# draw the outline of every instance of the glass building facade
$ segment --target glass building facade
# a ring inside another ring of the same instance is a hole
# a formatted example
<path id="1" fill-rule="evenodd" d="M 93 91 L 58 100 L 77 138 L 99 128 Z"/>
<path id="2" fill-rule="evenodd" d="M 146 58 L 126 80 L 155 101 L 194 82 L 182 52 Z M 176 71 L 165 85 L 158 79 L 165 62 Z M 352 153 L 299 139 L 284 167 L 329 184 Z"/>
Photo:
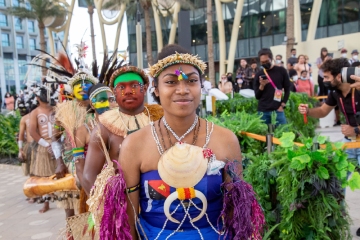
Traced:
<path id="1" fill-rule="evenodd" d="M 286 22 L 287 0 L 244 0 L 240 25 L 237 27 L 239 28 L 235 58 L 234 70 L 238 67 L 240 58 L 250 59 L 256 57 L 259 49 L 283 44 L 286 33 Z M 360 4 L 360 0 L 322 0 L 316 35 L 316 39 L 324 38 L 352 33 L 359 32 L 360 28 L 360 17 L 359 12 Z M 191 0 L 194 7 L 190 12 L 191 40 L 191 49 L 194 54 L 198 54 L 201 58 L 207 61 L 207 39 L 206 8 L 206 0 Z M 221 9 L 225 28 L 226 52 L 229 52 L 229 47 L 236 9 L 237 1 L 227 3 L 221 3 Z M 301 27 L 301 39 L 296 39 L 296 41 L 306 41 L 313 5 L 313 0 L 299 0 L 300 5 Z M 135 28 L 136 22 L 134 16 L 128 16 L 128 27 L 129 39 L 130 61 L 136 60 L 136 41 Z M 219 61 L 219 47 L 218 22 L 214 1 L 213 3 L 213 32 L 214 54 L 215 63 Z M 160 16 L 163 36 L 163 44 L 167 45 L 171 22 L 169 17 L 165 18 Z M 156 57 L 157 50 L 155 28 L 154 22 L 152 18 L 151 22 L 152 36 L 152 44 L 153 56 Z M 145 56 L 146 48 L 145 27 L 144 18 L 141 23 L 143 30 L 143 51 Z M 148 65 L 144 57 L 144 66 Z M 177 36 L 174 41 L 177 42 Z"/>

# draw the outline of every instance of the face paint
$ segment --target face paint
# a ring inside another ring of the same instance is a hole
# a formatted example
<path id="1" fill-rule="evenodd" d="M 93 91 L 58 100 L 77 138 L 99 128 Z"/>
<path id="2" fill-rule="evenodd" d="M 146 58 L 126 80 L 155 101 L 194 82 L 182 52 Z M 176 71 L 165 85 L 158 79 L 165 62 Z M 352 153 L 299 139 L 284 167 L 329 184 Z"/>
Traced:
<path id="1" fill-rule="evenodd" d="M 122 82 L 118 83 L 115 87 L 116 101 L 118 103 L 119 107 L 125 110 L 130 110 L 135 109 L 139 107 L 143 104 L 145 92 L 144 89 L 144 85 L 135 80 L 136 81 L 126 82 Z"/>
<path id="2" fill-rule="evenodd" d="M 175 74 L 178 76 L 178 80 L 180 81 L 184 79 L 187 80 L 188 78 L 188 77 L 182 70 L 180 66 L 179 69 L 175 70 Z"/>
<path id="3" fill-rule="evenodd" d="M 89 95 L 88 97 L 87 93 L 89 89 L 93 84 L 89 81 L 85 80 L 86 81 L 80 81 L 76 84 L 75 84 L 73 88 L 74 96 L 79 100 L 87 100 L 89 99 Z"/>
<path id="4" fill-rule="evenodd" d="M 96 112 L 101 115 L 103 113 L 108 110 L 109 110 L 110 104 L 109 98 L 110 99 L 114 98 L 113 97 L 110 92 L 109 95 L 111 95 L 112 96 L 108 96 L 108 92 L 104 92 L 106 91 L 98 93 L 92 100 L 91 100 Z"/>

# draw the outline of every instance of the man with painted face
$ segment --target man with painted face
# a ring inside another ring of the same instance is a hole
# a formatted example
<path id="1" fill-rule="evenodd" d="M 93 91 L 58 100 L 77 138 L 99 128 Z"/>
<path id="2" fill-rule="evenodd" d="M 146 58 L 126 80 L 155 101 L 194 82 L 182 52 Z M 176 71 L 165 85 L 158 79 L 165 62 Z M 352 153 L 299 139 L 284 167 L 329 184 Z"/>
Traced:
<path id="1" fill-rule="evenodd" d="M 77 129 L 75 134 L 76 148 L 73 152 L 76 152 L 75 161 L 76 170 L 76 174 L 81 184 L 83 181 L 83 171 L 85 163 L 85 159 L 92 129 L 96 126 L 99 121 L 99 116 L 109 110 L 110 110 L 110 104 L 115 101 L 114 95 L 111 89 L 107 86 L 101 83 L 98 83 L 90 88 L 88 92 L 90 102 L 90 106 L 91 110 L 95 115 L 95 119 L 88 123 L 84 123 L 84 125 Z M 87 207 L 81 207 L 85 204 L 80 203 L 80 213 L 85 212 Z"/>
<path id="2" fill-rule="evenodd" d="M 43 177 L 49 177 L 55 173 L 56 162 L 53 154 L 51 148 L 51 138 L 54 131 L 53 127 L 55 122 L 53 108 L 50 104 L 50 99 L 48 98 L 48 94 L 49 88 L 44 86 L 34 91 L 39 104 L 37 108 L 31 112 L 30 117 L 30 135 L 34 141 L 38 143 L 36 154 L 36 158 L 31 166 L 30 170 L 30 174 L 34 176 Z M 43 208 L 38 211 L 41 213 L 43 213 L 49 210 L 49 198 L 45 195 L 45 200 Z"/>
<path id="3" fill-rule="evenodd" d="M 258 113 L 262 115 L 262 119 L 264 120 L 266 124 L 271 124 L 271 116 L 274 111 L 276 114 L 276 124 L 285 124 L 286 122 L 284 111 L 285 106 L 290 94 L 290 81 L 289 76 L 285 68 L 274 65 L 273 60 L 273 56 L 271 50 L 264 48 L 266 49 L 261 49 L 258 53 L 261 65 L 264 68 L 257 73 L 256 74 L 254 80 L 254 89 L 256 98 L 258 101 Z"/>
<path id="4" fill-rule="evenodd" d="M 52 147 L 57 162 L 56 175 L 57 178 L 63 178 L 68 172 L 72 172 L 73 147 L 69 136 L 65 136 L 64 142 L 60 142 L 60 137 L 64 132 L 62 131 L 63 127 L 61 122 L 68 117 L 63 115 L 73 114 L 73 111 L 69 109 L 68 111 L 60 111 L 65 114 L 57 114 L 57 120 L 55 125 L 56 129 L 52 143 Z M 72 105 L 75 109 L 80 108 L 87 108 L 89 105 L 89 98 L 88 91 L 93 85 L 98 83 L 98 79 L 93 76 L 90 71 L 84 68 L 80 68 L 80 71 L 73 76 L 67 83 L 73 91 L 75 105 Z M 81 192 L 56 192 L 57 198 L 61 200 L 57 202 L 58 207 L 65 209 L 66 218 L 73 216 L 78 205 L 78 199 Z M 86 123 L 89 123 L 95 117 L 91 113 L 86 116 Z M 65 102 L 57 106 L 58 110 L 69 107 Z M 68 131 L 76 131 L 73 129 L 65 129 Z"/>
<path id="5" fill-rule="evenodd" d="M 118 159 L 121 144 L 126 136 L 134 132 L 147 125 L 156 118 L 159 113 L 159 105 L 152 105 L 144 106 L 144 100 L 148 85 L 148 78 L 142 70 L 134 66 L 124 66 L 115 71 L 112 75 L 110 81 L 110 87 L 113 88 L 118 108 L 107 111 L 99 116 L 99 123 L 91 133 L 90 139 L 83 171 L 79 171 L 78 174 L 82 175 L 82 179 L 81 184 L 88 195 L 98 175 L 102 170 L 106 160 L 103 151 L 98 134 L 100 133 L 103 140 L 106 146 L 111 159 Z"/>
<path id="6" fill-rule="evenodd" d="M 298 108 L 299 112 L 315 118 L 322 118 L 326 116 L 338 105 L 344 115 L 347 123 L 341 125 L 341 130 L 344 136 L 344 142 L 355 141 L 357 137 L 359 137 L 360 133 L 358 124 L 356 120 L 356 113 L 360 111 L 360 104 L 356 104 L 360 101 L 360 92 L 351 86 L 350 84 L 343 81 L 341 75 L 341 68 L 350 66 L 349 62 L 344 58 L 340 58 L 336 59 L 331 59 L 323 63 L 321 67 L 324 73 L 324 86 L 330 89 L 330 91 L 325 103 L 320 107 L 310 109 L 307 104 L 300 104 Z M 360 149 L 346 149 L 349 158 L 356 159 L 360 165 Z"/>

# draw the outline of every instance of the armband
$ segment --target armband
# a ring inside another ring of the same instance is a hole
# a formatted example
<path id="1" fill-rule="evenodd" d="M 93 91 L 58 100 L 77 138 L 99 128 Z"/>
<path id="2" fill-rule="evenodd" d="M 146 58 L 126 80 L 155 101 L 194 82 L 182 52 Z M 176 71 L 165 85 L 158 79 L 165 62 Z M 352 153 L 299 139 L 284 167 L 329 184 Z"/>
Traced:
<path id="1" fill-rule="evenodd" d="M 23 145 L 23 141 L 19 140 L 18 143 L 18 148 L 21 149 L 22 149 Z"/>
<path id="2" fill-rule="evenodd" d="M 50 145 L 47 141 L 42 138 L 38 141 L 38 144 L 44 147 L 49 147 Z"/>
<path id="3" fill-rule="evenodd" d="M 54 154 L 56 160 L 57 159 L 61 157 L 61 144 L 57 141 L 55 141 L 51 143 L 52 150 Z"/>

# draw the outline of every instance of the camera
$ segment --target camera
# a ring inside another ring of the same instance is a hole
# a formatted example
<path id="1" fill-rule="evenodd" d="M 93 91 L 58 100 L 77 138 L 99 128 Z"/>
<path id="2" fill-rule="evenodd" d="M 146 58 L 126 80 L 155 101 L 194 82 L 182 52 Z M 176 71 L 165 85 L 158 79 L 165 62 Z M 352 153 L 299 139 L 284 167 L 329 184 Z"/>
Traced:
<path id="1" fill-rule="evenodd" d="M 349 84 L 355 83 L 355 80 L 351 79 L 350 76 L 353 75 L 360 76 L 360 68 L 356 67 L 345 67 L 341 69 L 341 77 L 343 82 L 346 83 L 351 83 Z"/>
<path id="2" fill-rule="evenodd" d="M 268 76 L 264 75 L 259 76 L 264 80 L 268 79 L 267 78 L 267 77 Z"/>

